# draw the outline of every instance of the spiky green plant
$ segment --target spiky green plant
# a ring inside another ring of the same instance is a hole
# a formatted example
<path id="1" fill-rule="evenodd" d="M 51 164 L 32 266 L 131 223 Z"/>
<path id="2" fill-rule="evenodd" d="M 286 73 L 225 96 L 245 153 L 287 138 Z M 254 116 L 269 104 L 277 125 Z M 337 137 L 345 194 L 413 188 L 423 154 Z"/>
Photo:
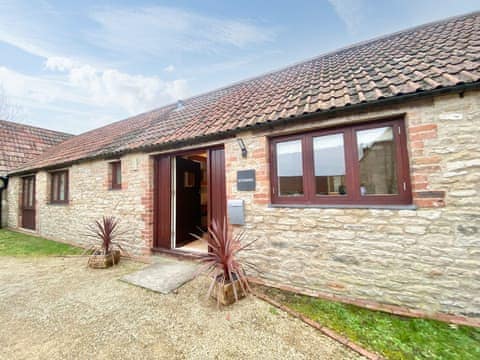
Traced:
<path id="1" fill-rule="evenodd" d="M 119 238 L 126 232 L 121 232 L 119 229 L 119 221 L 115 217 L 111 216 L 103 216 L 101 220 L 96 220 L 91 224 L 86 227 L 88 231 L 87 236 L 96 240 L 97 242 L 87 249 L 87 251 L 91 251 L 95 254 L 100 255 L 106 255 L 111 253 L 113 247 L 118 247 L 121 251 L 125 253 L 125 251 L 118 242 Z"/>
<path id="2" fill-rule="evenodd" d="M 208 230 L 208 236 L 207 240 L 209 249 L 208 253 L 202 254 L 199 259 L 202 264 L 197 272 L 197 276 L 201 274 L 206 274 L 212 278 L 210 286 L 207 293 L 207 298 L 211 295 L 217 282 L 222 286 L 237 279 L 245 296 L 251 290 L 246 273 L 246 268 L 251 268 L 258 271 L 253 263 L 245 259 L 239 259 L 238 255 L 240 252 L 250 250 L 252 245 L 256 240 L 250 241 L 244 245 L 245 232 L 241 232 L 234 236 L 232 229 L 228 227 L 226 217 L 223 222 L 223 226 L 219 226 L 218 222 L 214 219 Z M 238 300 L 238 294 L 235 286 L 233 286 L 233 290 L 236 302 Z M 191 234 L 198 239 L 202 239 L 199 235 Z"/>

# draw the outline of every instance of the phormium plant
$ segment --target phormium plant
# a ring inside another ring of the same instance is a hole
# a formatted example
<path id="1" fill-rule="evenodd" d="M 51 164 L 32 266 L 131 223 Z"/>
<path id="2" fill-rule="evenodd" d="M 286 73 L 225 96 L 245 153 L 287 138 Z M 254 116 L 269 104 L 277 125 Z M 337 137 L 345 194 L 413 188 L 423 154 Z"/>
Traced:
<path id="1" fill-rule="evenodd" d="M 103 216 L 101 220 L 97 220 L 92 224 L 87 226 L 88 231 L 87 236 L 98 241 L 86 250 L 89 251 L 93 251 L 93 255 L 107 255 L 112 252 L 114 247 L 117 247 L 124 252 L 124 250 L 118 242 L 120 236 L 125 233 L 119 231 L 119 221 L 115 217 L 111 216 Z"/>
<path id="2" fill-rule="evenodd" d="M 207 297 L 211 296 L 216 284 L 223 286 L 234 281 L 238 281 L 242 290 L 245 295 L 251 290 L 246 273 L 246 268 L 251 268 L 258 272 L 254 264 L 247 260 L 238 258 L 238 254 L 243 251 L 250 250 L 252 245 L 256 240 L 251 241 L 243 245 L 242 243 L 245 237 L 245 232 L 241 232 L 234 236 L 232 231 L 227 225 L 226 217 L 223 222 L 223 226 L 219 226 L 218 222 L 214 220 L 208 230 L 208 240 L 209 252 L 201 255 L 200 261 L 202 264 L 197 272 L 197 276 L 203 273 L 212 277 L 212 281 L 207 293 Z M 236 302 L 238 300 L 237 288 L 233 286 L 233 290 Z M 192 234 L 196 239 L 202 239 L 198 235 Z"/>

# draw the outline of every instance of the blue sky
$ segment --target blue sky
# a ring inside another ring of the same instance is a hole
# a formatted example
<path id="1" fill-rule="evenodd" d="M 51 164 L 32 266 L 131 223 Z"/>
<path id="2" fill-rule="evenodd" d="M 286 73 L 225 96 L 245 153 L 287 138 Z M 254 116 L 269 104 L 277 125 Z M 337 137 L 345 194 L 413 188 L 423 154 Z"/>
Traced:
<path id="1" fill-rule="evenodd" d="M 269 1 L 75 1 L 0 1 L 0 85 L 9 102 L 20 106 L 22 110 L 17 120 L 29 124 L 74 133 L 78 133 L 197 94 L 300 61 L 353 43 L 427 22 L 480 9 L 478 0 L 414 0 L 389 1 L 361 0 Z"/>

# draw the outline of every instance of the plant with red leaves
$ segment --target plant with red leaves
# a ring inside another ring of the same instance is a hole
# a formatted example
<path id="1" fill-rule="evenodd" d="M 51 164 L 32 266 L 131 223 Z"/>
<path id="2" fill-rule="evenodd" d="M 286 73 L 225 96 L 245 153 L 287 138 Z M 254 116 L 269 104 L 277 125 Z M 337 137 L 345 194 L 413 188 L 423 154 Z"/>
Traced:
<path id="1" fill-rule="evenodd" d="M 242 290 L 245 295 L 251 291 L 246 274 L 246 268 L 251 268 L 258 272 L 254 264 L 245 259 L 240 260 L 238 257 L 239 252 L 250 250 L 252 244 L 257 240 L 254 240 L 244 245 L 242 243 L 245 237 L 245 231 L 233 236 L 233 230 L 228 228 L 226 218 L 224 218 L 223 226 L 219 226 L 218 222 L 214 220 L 208 230 L 208 240 L 209 252 L 201 255 L 200 261 L 202 264 L 197 272 L 197 276 L 205 273 L 213 278 L 207 293 L 207 298 L 211 295 L 214 289 L 216 283 L 222 286 L 238 279 L 238 281 Z M 238 300 L 238 294 L 235 286 L 233 286 L 233 290 L 236 302 Z M 198 239 L 202 239 L 199 235 L 191 234 Z"/>
<path id="2" fill-rule="evenodd" d="M 103 216 L 102 220 L 97 220 L 92 224 L 87 227 L 88 231 L 87 236 L 96 239 L 97 241 L 100 240 L 100 244 L 95 244 L 90 247 L 87 251 L 93 251 L 94 254 L 101 255 L 106 255 L 110 254 L 113 249 L 113 247 L 117 247 L 124 252 L 123 248 L 120 245 L 117 241 L 124 232 L 119 232 L 119 221 L 115 217 L 111 216 Z"/>

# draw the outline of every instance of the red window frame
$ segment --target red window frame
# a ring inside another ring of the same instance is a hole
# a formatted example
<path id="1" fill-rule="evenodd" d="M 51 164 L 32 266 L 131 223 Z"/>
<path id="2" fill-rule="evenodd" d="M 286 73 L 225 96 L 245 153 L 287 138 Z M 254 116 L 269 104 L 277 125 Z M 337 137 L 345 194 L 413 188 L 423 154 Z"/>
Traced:
<path id="1" fill-rule="evenodd" d="M 51 180 L 50 195 L 50 203 L 55 204 L 65 204 L 69 202 L 69 174 L 68 170 L 63 170 L 50 173 Z M 64 199 L 60 200 L 61 187 L 60 186 L 60 179 L 61 175 L 65 175 Z M 55 178 L 58 178 L 56 182 Z"/>
<path id="2" fill-rule="evenodd" d="M 121 189 L 122 187 L 122 182 L 121 165 L 121 161 L 115 161 L 117 162 L 112 162 L 110 163 L 111 169 L 111 183 L 110 185 L 111 189 Z M 116 181 L 118 177 L 117 176 L 118 171 L 119 173 L 120 171 L 120 181 L 119 183 Z"/>
<path id="3" fill-rule="evenodd" d="M 270 139 L 270 154 L 271 194 L 272 204 L 314 205 L 412 205 L 412 193 L 411 189 L 407 145 L 405 128 L 403 119 L 393 119 L 393 120 L 374 122 L 350 126 L 340 127 L 304 133 L 274 137 Z M 397 174 L 397 180 L 398 194 L 386 195 L 377 195 L 373 194 L 365 196 L 360 195 L 360 165 L 358 159 L 356 132 L 362 130 L 384 127 L 390 125 L 393 129 L 395 148 L 395 163 Z M 344 139 L 345 161 L 346 172 L 345 181 L 347 195 L 317 195 L 315 189 L 314 161 L 313 138 L 319 136 L 335 134 L 343 133 Z M 276 144 L 293 140 L 302 140 L 303 188 L 304 194 L 300 196 L 279 196 L 278 191 L 279 187 L 278 183 L 277 170 Z"/>

